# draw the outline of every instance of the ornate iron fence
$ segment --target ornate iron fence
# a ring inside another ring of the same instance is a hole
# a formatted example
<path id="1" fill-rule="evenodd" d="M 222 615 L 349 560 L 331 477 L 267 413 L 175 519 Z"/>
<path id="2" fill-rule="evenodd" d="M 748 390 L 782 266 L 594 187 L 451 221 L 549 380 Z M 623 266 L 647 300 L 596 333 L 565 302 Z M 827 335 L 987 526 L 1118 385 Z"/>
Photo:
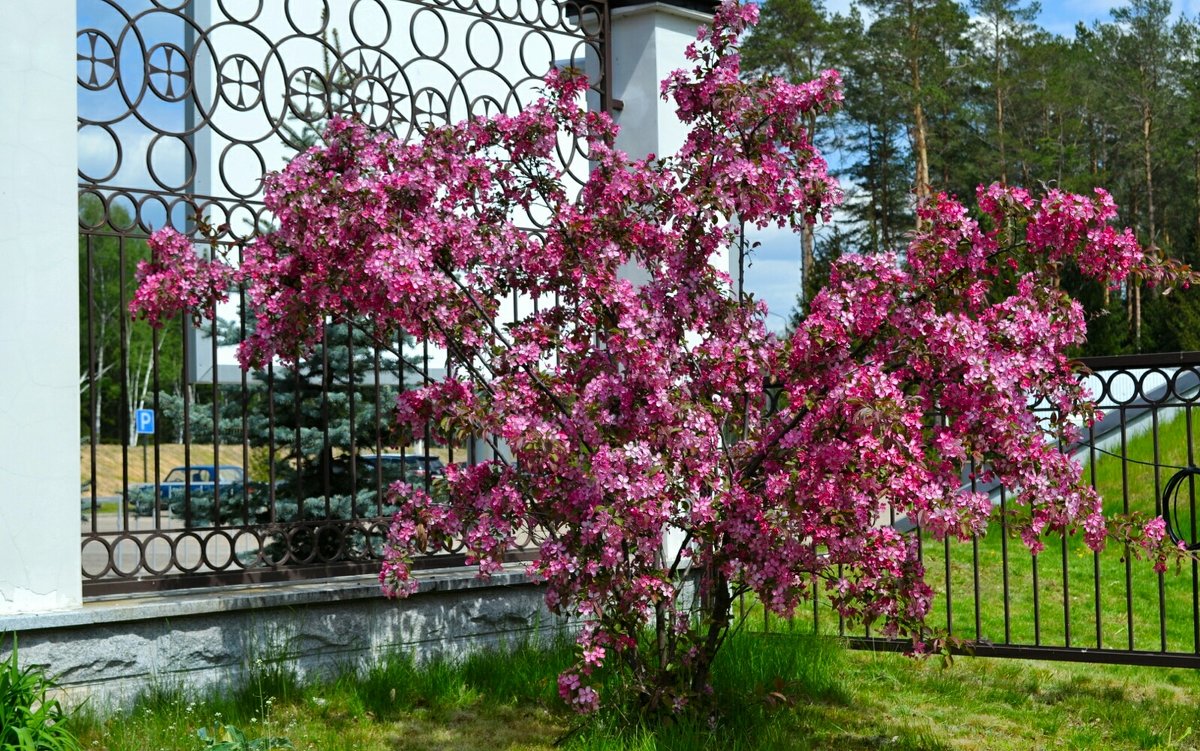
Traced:
<path id="1" fill-rule="evenodd" d="M 950 651 L 986 656 L 1188 667 L 1200 667 L 1200 568 L 1195 560 L 1161 574 L 1127 546 L 1112 545 L 1097 554 L 1086 548 L 1080 536 L 1044 535 L 1045 551 L 1035 556 L 1009 532 L 1006 516 L 1011 509 L 1004 490 L 991 489 L 996 512 L 987 534 L 967 541 L 936 540 L 905 518 L 895 524 L 918 536 L 928 582 L 937 594 L 928 623 L 948 638 L 938 646 Z M 1085 377 L 1102 417 L 1075 446 L 1065 448 L 1082 461 L 1085 478 L 1101 493 L 1107 512 L 1161 514 L 1168 496 L 1173 534 L 1192 547 L 1199 541 L 1195 473 L 1200 434 L 1200 352 L 1087 359 L 1092 375 Z M 899 651 L 911 648 L 911 641 L 880 638 L 868 629 L 850 627 L 820 599 L 796 618 L 820 633 L 841 635 L 855 648 Z"/>
<path id="2" fill-rule="evenodd" d="M 374 571 L 389 518 L 382 489 L 400 476 L 429 483 L 441 464 L 477 459 L 475 445 L 418 448 L 412 456 L 391 444 L 388 413 L 408 370 L 435 379 L 446 354 L 404 338 L 385 350 L 371 346 L 346 328 L 331 328 L 317 354 L 294 371 L 243 372 L 233 364 L 232 344 L 246 334 L 240 299 L 218 311 L 220 320 L 198 328 L 185 319 L 157 332 L 127 315 L 134 266 L 148 255 L 145 236 L 164 224 L 193 233 L 201 222 L 242 243 L 270 221 L 261 201 L 261 178 L 315 138 L 323 122 L 335 114 L 351 115 L 403 138 L 419 138 L 430 126 L 518 108 L 539 97 L 542 76 L 554 66 L 582 67 L 594 83 L 588 106 L 607 109 L 609 102 L 608 6 L 601 0 L 79 0 L 77 39 L 81 317 L 82 534 L 84 595 Z M 589 166 L 581 143 L 559 149 L 569 173 L 582 181 Z M 460 548 L 433 551 L 420 565 L 446 565 L 463 559 Z"/>

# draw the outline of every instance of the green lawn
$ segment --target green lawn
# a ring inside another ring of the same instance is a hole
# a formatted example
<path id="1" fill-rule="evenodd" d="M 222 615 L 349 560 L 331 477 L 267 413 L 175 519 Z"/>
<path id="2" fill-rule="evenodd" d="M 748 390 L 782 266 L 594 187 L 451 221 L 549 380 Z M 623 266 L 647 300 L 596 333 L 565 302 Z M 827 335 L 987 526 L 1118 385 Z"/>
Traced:
<path id="1" fill-rule="evenodd" d="M 105 717 L 83 716 L 78 724 L 84 748 L 111 751 L 190 751 L 205 748 L 195 733 L 217 721 L 242 727 L 252 739 L 268 734 L 285 737 L 300 751 L 497 751 L 572 751 L 765 751 L 769 749 L 943 751 L 947 749 L 1015 751 L 1049 748 L 1086 749 L 1200 749 L 1200 706 L 1193 698 L 1200 690 L 1200 672 L 1177 669 L 1091 666 L 961 657 L 952 663 L 842 649 L 836 640 L 777 630 L 770 635 L 741 633 L 723 654 L 714 674 L 720 715 L 711 721 L 681 722 L 652 730 L 620 729 L 613 715 L 603 715 L 583 725 L 554 698 L 555 673 L 570 659 L 569 647 L 543 651 L 526 648 L 477 656 L 460 665 L 437 661 L 420 668 L 402 658 L 388 660 L 370 670 L 302 685 L 283 666 L 251 669 L 242 690 L 198 698 L 160 688 L 147 693 L 131 713 Z"/>
<path id="2" fill-rule="evenodd" d="M 1086 548 L 1081 537 L 1045 535 L 1045 550 L 1037 557 L 1032 556 L 1019 538 L 1006 534 L 997 514 L 985 535 L 974 541 L 938 541 L 923 535 L 923 552 L 928 582 L 938 593 L 929 622 L 965 639 L 1017 644 L 1200 653 L 1197 631 L 1196 565 L 1190 562 L 1159 577 L 1149 561 L 1128 555 L 1123 546 L 1111 545 L 1098 555 Z M 1107 513 L 1132 511 L 1152 516 L 1158 510 L 1155 501 L 1176 469 L 1151 467 L 1096 453 L 1096 460 L 1085 463 L 1084 476 L 1101 492 Z M 1158 451 L 1149 432 L 1126 440 L 1124 451 L 1129 458 L 1164 465 L 1188 465 L 1187 416 L 1182 412 L 1158 425 Z M 823 614 L 822 632 L 836 632 L 836 618 Z M 1191 420 L 1194 442 L 1200 446 L 1200 419 Z M 1120 445 L 1110 450 L 1122 453 Z M 1181 497 L 1188 497 L 1185 485 Z"/>

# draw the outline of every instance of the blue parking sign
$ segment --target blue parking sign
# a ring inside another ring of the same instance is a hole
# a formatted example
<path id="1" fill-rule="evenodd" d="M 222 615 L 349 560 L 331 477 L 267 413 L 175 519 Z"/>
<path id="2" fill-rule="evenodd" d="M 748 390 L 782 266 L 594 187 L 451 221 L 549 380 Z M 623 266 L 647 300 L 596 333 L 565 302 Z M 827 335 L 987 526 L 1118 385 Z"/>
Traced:
<path id="1" fill-rule="evenodd" d="M 155 412 L 151 409 L 139 409 L 135 411 L 136 434 L 153 434 L 155 431 Z"/>

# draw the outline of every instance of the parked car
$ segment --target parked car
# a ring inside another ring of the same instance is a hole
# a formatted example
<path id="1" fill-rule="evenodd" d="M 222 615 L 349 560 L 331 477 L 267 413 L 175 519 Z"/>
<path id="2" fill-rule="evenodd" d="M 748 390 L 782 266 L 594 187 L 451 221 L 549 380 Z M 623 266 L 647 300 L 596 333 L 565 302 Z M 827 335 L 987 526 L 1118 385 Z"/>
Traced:
<path id="1" fill-rule="evenodd" d="M 411 482 L 423 481 L 427 472 L 431 478 L 445 475 L 445 465 L 439 457 L 430 455 L 413 455 L 394 453 L 379 454 L 359 455 L 359 462 L 365 472 L 373 476 L 377 464 L 380 469 L 380 473 L 385 484 L 400 480 Z"/>
<path id="2" fill-rule="evenodd" d="M 181 501 L 185 496 L 185 488 L 190 488 L 192 494 L 213 494 L 218 480 L 223 489 L 242 485 L 245 481 L 245 474 L 241 467 L 230 465 L 194 465 L 190 467 L 181 466 L 171 469 L 159 485 L 159 497 L 162 501 L 161 506 L 164 510 L 174 501 Z M 130 485 L 130 501 L 138 515 L 150 515 L 154 513 L 155 502 L 154 495 L 154 484 Z"/>

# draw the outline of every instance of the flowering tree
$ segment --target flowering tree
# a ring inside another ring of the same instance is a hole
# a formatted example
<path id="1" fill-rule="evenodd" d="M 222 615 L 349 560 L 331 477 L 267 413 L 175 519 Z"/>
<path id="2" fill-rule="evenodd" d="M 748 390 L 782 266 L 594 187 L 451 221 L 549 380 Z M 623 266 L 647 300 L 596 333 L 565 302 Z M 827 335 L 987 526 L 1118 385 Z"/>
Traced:
<path id="1" fill-rule="evenodd" d="M 891 511 L 912 515 L 935 535 L 967 536 L 984 528 L 992 508 L 987 496 L 962 487 L 967 466 L 1009 488 L 1024 512 L 1017 523 L 1035 551 L 1042 531 L 1081 527 L 1097 550 L 1107 538 L 1099 500 L 1056 444 L 1073 441 L 1077 418 L 1089 419 L 1089 406 L 1065 350 L 1085 337 L 1082 309 L 1053 284 L 1065 263 L 1114 285 L 1133 273 L 1161 282 L 1186 272 L 1146 255 L 1129 232 L 1108 226 L 1117 210 L 1103 190 L 1091 197 L 990 186 L 979 191 L 980 222 L 951 197 L 938 196 L 921 206 L 922 227 L 902 254 L 843 257 L 800 327 L 787 339 L 766 332 L 763 305 L 731 292 L 730 279 L 708 262 L 735 239 L 735 225 L 809 224 L 828 213 L 840 195 L 801 123 L 841 98 L 835 71 L 798 86 L 771 79 L 740 80 L 735 45 L 757 8 L 729 3 L 688 51 L 693 68 L 675 72 L 662 86 L 691 132 L 678 155 L 634 160 L 614 148 L 616 128 L 607 116 L 577 106 L 587 82 L 569 71 L 547 77 L 549 98 L 522 111 L 433 130 L 421 142 L 403 143 L 346 121 L 331 122 L 324 145 L 308 150 L 267 183 L 266 200 L 279 225 L 252 243 L 239 269 L 199 258 L 188 240 L 167 230 L 156 234 L 133 308 L 155 321 L 184 309 L 209 313 L 228 282 L 247 283 L 257 326 L 240 351 L 244 366 L 300 356 L 330 321 L 352 322 L 386 341 L 401 329 L 447 349 L 449 375 L 400 396 L 398 421 L 415 438 L 429 425 L 444 440 L 483 435 L 497 448 L 495 460 L 447 471 L 448 502 L 435 503 L 420 489 L 400 484 L 381 581 L 396 596 L 416 590 L 409 563 L 431 540 L 462 539 L 482 574 L 497 570 L 517 535 L 535 527 L 545 539 L 529 572 L 546 584 L 547 605 L 581 619 L 579 664 L 559 678 L 562 696 L 583 712 L 598 706 L 593 673 L 605 664 L 621 669 L 647 712 L 674 712 L 704 696 L 714 656 L 733 627 L 732 602 L 745 593 L 784 616 L 822 587 L 843 614 L 920 641 L 931 594 L 912 541 L 883 522 Z M 569 195 L 554 153 L 563 136 L 584 143 L 593 169 L 578 195 Z M 1169 550 L 1160 522 L 1121 528 L 1161 564 Z M 534 313 L 501 325 L 499 306 L 515 294 L 543 301 Z M 539 233 L 518 228 L 520 215 L 546 217 Z M 619 271 L 632 262 L 647 279 L 635 285 Z M 1036 398 L 1054 407 L 1041 419 L 1029 407 Z M 765 409 L 772 388 L 781 391 L 779 409 Z"/>

